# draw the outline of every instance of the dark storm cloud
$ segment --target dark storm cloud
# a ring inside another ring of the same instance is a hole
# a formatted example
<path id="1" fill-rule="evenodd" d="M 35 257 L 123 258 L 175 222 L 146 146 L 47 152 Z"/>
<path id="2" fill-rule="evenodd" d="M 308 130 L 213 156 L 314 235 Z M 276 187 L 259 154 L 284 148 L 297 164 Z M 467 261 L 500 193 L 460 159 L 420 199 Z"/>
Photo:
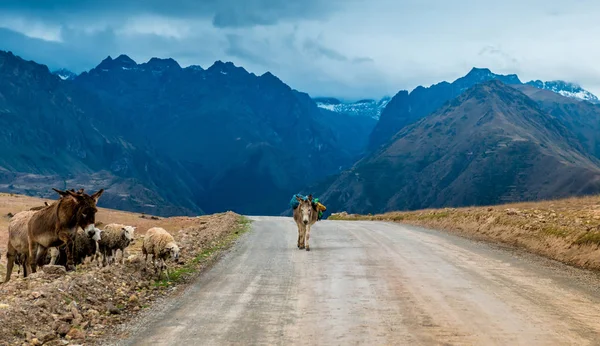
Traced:
<path id="1" fill-rule="evenodd" d="M 58 0 L 5 0 L 0 3 L 0 10 L 22 13 L 39 16 L 49 20 L 55 20 L 59 21 L 80 15 L 89 16 L 102 16 L 107 14 L 124 17 L 134 14 L 150 14 L 180 18 L 210 19 L 216 27 L 245 27 L 259 25 L 273 25 L 282 21 L 298 19 L 315 19 L 324 18 L 348 1 L 336 0 L 189 0 L 175 1 L 153 0 Z"/>
<path id="2" fill-rule="evenodd" d="M 600 33 L 600 3 L 596 0 L 506 0 L 501 2 L 488 0 L 139 0 L 0 0 L 0 50 L 10 50 L 24 58 L 46 64 L 51 68 L 68 68 L 78 72 L 92 68 L 108 55 L 126 54 L 140 63 L 154 57 L 173 57 L 183 66 L 197 64 L 206 67 L 216 60 L 231 61 L 257 74 L 270 71 L 294 88 L 316 95 L 338 97 L 347 99 L 372 98 L 445 80 L 451 81 L 467 73 L 473 66 L 486 67 L 497 73 L 518 73 L 521 80 L 540 79 L 545 80 L 560 79 L 576 82 L 596 93 L 600 93 L 600 46 L 593 44 Z"/>
<path id="3" fill-rule="evenodd" d="M 54 69 L 62 67 L 67 67 L 72 70 L 78 72 L 88 69 L 98 64 L 100 60 L 106 56 L 108 51 L 115 51 L 113 43 L 114 33 L 110 31 L 99 32 L 93 35 L 93 40 L 72 38 L 68 44 L 29 37 L 20 33 L 11 30 L 0 28 L 0 46 L 4 50 L 12 51 L 16 54 L 28 60 L 35 60 L 36 62 L 48 65 L 50 69 Z M 102 45 L 103 49 L 102 52 L 94 48 Z"/>

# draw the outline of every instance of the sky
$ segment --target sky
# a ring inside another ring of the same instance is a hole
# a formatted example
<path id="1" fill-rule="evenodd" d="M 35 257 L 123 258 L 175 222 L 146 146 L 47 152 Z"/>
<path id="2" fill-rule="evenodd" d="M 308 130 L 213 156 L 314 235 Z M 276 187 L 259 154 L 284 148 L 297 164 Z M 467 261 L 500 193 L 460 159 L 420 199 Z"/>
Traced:
<path id="1" fill-rule="evenodd" d="M 305 0 L 101 0 L 0 0 L 0 49 L 10 51 L 24 58 L 48 65 L 51 69 L 66 68 L 78 73 L 92 68 L 107 56 L 126 54 L 141 64 L 152 57 L 173 58 L 183 66 L 194 64 L 207 68 L 216 60 L 229 61 L 259 75 L 268 70 L 295 89 L 307 92 L 313 96 L 330 96 L 348 100 L 392 96 L 401 89 L 411 90 L 419 85 L 427 86 L 444 80 L 451 81 L 466 74 L 473 67 L 486 67 L 497 73 L 517 73 L 523 82 L 531 79 L 552 80 L 559 79 L 577 83 L 600 96 L 600 0 L 562 0 Z"/>

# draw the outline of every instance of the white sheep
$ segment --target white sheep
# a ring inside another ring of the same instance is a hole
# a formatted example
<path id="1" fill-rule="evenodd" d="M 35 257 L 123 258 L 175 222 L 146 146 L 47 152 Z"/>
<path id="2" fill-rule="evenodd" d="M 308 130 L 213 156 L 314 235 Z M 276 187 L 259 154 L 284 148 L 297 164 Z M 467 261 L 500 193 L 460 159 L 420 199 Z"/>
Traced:
<path id="1" fill-rule="evenodd" d="M 142 248 L 142 252 L 145 257 L 146 263 L 148 259 L 148 255 L 152 255 L 152 262 L 156 273 L 158 270 L 158 275 L 159 279 L 162 274 L 163 269 L 166 270 L 167 278 L 169 278 L 169 272 L 166 266 L 165 260 L 171 257 L 177 263 L 179 259 L 179 248 L 175 242 L 172 235 L 162 228 L 158 227 L 155 227 L 148 230 L 144 238 Z M 157 270 L 156 260 L 158 260 L 159 269 Z"/>
<path id="2" fill-rule="evenodd" d="M 122 255 L 122 259 L 121 263 L 124 264 L 125 258 L 125 250 L 129 245 L 133 244 L 135 228 L 136 227 L 119 224 L 112 223 L 114 224 L 109 224 L 104 227 L 104 232 L 101 239 L 98 243 L 98 254 L 97 259 L 101 253 L 103 257 L 102 262 L 102 266 L 112 263 L 116 256 L 117 250 L 121 250 Z"/>

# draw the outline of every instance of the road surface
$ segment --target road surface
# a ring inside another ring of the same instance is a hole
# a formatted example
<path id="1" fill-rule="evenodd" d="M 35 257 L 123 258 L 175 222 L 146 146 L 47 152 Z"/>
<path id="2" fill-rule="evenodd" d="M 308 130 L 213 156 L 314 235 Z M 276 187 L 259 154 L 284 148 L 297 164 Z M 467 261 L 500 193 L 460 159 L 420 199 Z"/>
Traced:
<path id="1" fill-rule="evenodd" d="M 152 321 L 132 330 L 133 335 L 120 343 L 134 345 L 293 345 L 600 345 L 600 294 L 597 275 L 557 264 L 529 255 L 522 255 L 438 232 L 395 224 L 378 222 L 320 221 L 313 227 L 310 253 L 296 249 L 296 229 L 291 218 L 254 217 L 253 231 L 245 235 L 232 251 Z"/>

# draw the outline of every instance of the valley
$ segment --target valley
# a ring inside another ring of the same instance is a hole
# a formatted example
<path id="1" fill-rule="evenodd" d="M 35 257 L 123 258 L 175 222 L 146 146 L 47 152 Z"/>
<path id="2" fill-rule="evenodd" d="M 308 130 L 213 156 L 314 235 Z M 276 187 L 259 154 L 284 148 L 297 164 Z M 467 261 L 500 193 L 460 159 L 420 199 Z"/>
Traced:
<path id="1" fill-rule="evenodd" d="M 49 186 L 82 186 L 89 190 L 106 188 L 103 206 L 158 215 L 196 215 L 230 210 L 249 215 L 286 215 L 286 202 L 294 192 L 318 194 L 331 210 L 361 213 L 512 202 L 598 193 L 600 107 L 594 95 L 574 84 L 560 81 L 523 83 L 516 75 L 498 75 L 485 68 L 474 68 L 462 78 L 398 93 L 392 98 L 345 101 L 330 97 L 312 97 L 289 86 L 269 72 L 257 76 L 230 62 L 217 61 L 207 69 L 194 64 L 183 68 L 173 59 L 154 58 L 139 64 L 127 56 L 108 57 L 91 70 L 76 74 L 64 69 L 52 72 L 44 65 L 24 60 L 9 52 L 0 52 L 0 109 L 4 122 L 2 137 L 4 154 L 0 162 L 0 191 L 50 198 Z"/>

